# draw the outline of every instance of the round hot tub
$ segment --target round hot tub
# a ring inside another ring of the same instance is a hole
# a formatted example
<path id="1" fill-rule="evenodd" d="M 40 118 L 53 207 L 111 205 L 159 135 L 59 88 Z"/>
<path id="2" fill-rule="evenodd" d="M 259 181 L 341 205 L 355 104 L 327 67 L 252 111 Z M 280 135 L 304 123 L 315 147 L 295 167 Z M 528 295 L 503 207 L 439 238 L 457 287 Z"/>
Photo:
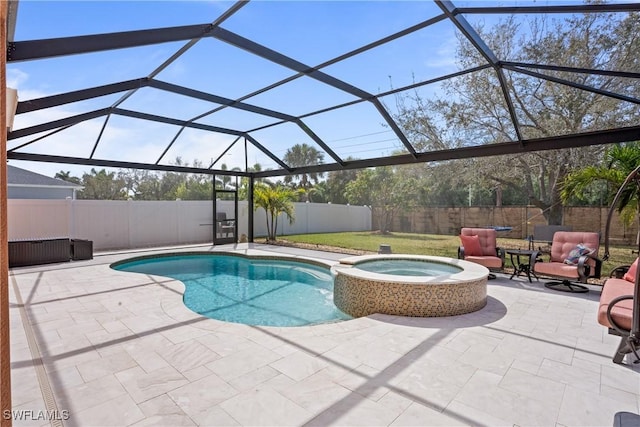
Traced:
<path id="1" fill-rule="evenodd" d="M 376 313 L 407 316 L 430 317 L 450 316 L 464 314 L 479 310 L 486 305 L 488 269 L 481 265 L 462 260 L 444 257 L 394 254 L 388 255 L 368 255 L 345 258 L 331 268 L 334 276 L 334 303 L 342 311 L 354 317 L 361 317 Z"/>

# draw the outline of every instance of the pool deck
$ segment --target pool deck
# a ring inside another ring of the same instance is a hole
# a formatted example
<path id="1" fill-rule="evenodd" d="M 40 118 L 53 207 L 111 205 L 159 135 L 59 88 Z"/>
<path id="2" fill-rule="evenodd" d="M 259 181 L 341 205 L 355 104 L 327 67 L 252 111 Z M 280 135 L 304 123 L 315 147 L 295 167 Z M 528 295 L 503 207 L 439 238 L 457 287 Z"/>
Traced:
<path id="1" fill-rule="evenodd" d="M 348 255 L 272 246 L 239 244 L 218 246 L 194 246 L 96 254 L 93 260 L 14 269 L 10 271 L 12 399 L 17 416 L 13 425 L 118 426 L 132 425 L 301 426 L 423 426 L 427 425 L 612 426 L 622 413 L 629 425 L 640 425 L 640 366 L 618 366 L 610 360 L 619 340 L 596 322 L 598 287 L 585 294 L 569 294 L 546 289 L 543 283 L 501 275 L 488 283 L 488 305 L 478 312 L 445 318 L 412 318 L 378 315 L 332 324 L 287 328 L 261 327 L 227 323 L 201 317 L 182 305 L 183 283 L 172 279 L 110 270 L 110 263 L 139 255 L 185 251 L 235 251 L 260 254 L 286 254 L 333 262 Z M 58 411 L 53 423 L 43 419 L 40 411 Z"/>

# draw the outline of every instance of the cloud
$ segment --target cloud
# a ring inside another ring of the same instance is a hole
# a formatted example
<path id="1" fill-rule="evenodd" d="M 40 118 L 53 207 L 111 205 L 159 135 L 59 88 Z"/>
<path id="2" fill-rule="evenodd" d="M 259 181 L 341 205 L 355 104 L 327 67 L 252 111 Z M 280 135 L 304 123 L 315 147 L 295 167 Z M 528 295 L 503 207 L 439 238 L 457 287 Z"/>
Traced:
<path id="1" fill-rule="evenodd" d="M 443 69 L 449 71 L 453 71 L 457 69 L 456 48 L 457 50 L 457 40 L 454 34 L 448 37 L 442 37 L 438 44 L 438 48 L 433 51 L 434 55 L 423 62 L 427 68 Z"/>
<path id="2" fill-rule="evenodd" d="M 6 82 L 7 80 L 7 86 L 13 88 L 18 88 L 28 81 L 29 75 L 21 70 L 12 68 L 13 69 L 7 69 Z"/>

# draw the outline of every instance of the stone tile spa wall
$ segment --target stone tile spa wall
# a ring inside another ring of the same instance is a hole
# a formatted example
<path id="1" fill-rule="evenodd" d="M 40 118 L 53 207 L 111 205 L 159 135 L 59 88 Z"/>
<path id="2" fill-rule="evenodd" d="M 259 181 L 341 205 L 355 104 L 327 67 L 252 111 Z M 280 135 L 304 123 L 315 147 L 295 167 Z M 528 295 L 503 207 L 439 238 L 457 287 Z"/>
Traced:
<path id="1" fill-rule="evenodd" d="M 473 265 L 471 274 L 467 271 L 456 274 L 425 278 L 421 283 L 419 278 L 389 275 L 373 274 L 357 269 L 357 265 L 345 265 L 341 264 L 333 270 L 336 274 L 334 285 L 334 303 L 342 311 L 354 317 L 361 317 L 376 313 L 406 316 L 429 317 L 451 316 L 469 313 L 482 309 L 486 305 L 487 295 L 487 274 L 482 271 L 476 274 L 478 269 Z"/>

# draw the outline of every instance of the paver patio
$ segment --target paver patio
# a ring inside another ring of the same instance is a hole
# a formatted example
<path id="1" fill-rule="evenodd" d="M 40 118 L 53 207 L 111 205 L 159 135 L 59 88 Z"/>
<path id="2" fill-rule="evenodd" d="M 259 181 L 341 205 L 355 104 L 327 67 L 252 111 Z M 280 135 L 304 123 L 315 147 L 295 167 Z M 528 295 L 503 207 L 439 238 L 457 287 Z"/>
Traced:
<path id="1" fill-rule="evenodd" d="M 346 255 L 279 247 L 247 244 L 232 246 L 200 246 L 98 254 L 90 261 L 13 269 L 10 276 L 11 312 L 12 397 L 14 409 L 24 416 L 13 425 L 50 425 L 49 421 L 33 416 L 38 411 L 57 410 L 61 416 L 52 424 L 72 426 L 101 425 L 354 425 L 485 425 L 594 426 L 613 425 L 616 414 L 640 412 L 640 368 L 614 365 L 610 360 L 619 340 L 596 322 L 598 287 L 587 294 L 568 294 L 546 289 L 542 283 L 501 275 L 488 283 L 488 306 L 472 314 L 442 318 L 407 318 L 381 315 L 330 324 L 289 328 L 247 326 L 203 318 L 182 305 L 183 283 L 172 279 L 111 270 L 111 262 L 147 253 L 190 250 L 283 253 L 334 262 Z"/>

